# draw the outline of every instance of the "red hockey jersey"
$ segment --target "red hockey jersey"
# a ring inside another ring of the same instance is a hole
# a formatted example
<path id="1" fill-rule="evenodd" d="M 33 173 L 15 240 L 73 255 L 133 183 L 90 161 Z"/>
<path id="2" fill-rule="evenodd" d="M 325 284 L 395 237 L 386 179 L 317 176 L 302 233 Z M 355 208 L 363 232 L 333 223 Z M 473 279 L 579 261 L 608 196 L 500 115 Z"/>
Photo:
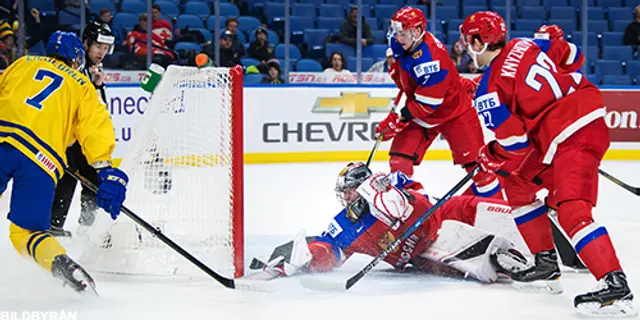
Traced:
<path id="1" fill-rule="evenodd" d="M 460 76 L 444 45 L 434 36 L 430 33 L 426 32 L 422 43 L 411 53 L 407 53 L 398 42 L 392 39 L 390 44 L 394 54 L 394 58 L 400 63 L 400 78 L 401 89 L 405 92 L 407 99 L 405 110 L 401 110 L 403 116 L 409 114 L 417 124 L 427 128 L 434 127 L 460 115 L 472 108 L 472 102 L 461 85 Z"/>
<path id="2" fill-rule="evenodd" d="M 606 115 L 601 92 L 581 74 L 576 72 L 570 73 L 566 72 L 553 61 L 562 61 L 560 47 L 563 42 L 520 38 L 509 41 L 485 71 L 476 94 L 474 104 L 477 111 L 482 117 L 486 126 L 495 132 L 497 141 L 501 147 L 496 151 L 505 158 L 526 153 L 530 147 L 540 150 L 544 155 L 543 163 L 551 163 L 559 144 L 581 128 L 596 119 Z M 575 54 L 569 54 L 562 64 L 567 69 L 572 69 L 574 64 L 578 64 L 582 56 L 576 48 Z M 553 59 L 545 52 L 554 55 Z"/>

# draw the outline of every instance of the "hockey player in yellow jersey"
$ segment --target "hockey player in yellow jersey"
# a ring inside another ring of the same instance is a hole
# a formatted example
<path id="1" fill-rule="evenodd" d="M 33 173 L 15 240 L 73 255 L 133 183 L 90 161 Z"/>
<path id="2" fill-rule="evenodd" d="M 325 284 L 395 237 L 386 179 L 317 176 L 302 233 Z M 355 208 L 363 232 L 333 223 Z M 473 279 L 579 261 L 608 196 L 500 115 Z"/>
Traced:
<path id="1" fill-rule="evenodd" d="M 55 31 L 46 45 L 47 56 L 25 56 L 15 61 L 0 77 L 0 194 L 6 189 L 9 181 L 13 180 L 8 219 L 10 220 L 10 240 L 19 253 L 33 258 L 37 263 L 80 293 L 88 288 L 95 290 L 94 281 L 84 269 L 67 256 L 66 251 L 49 232 L 51 207 L 56 183 L 64 173 L 66 148 L 77 140 L 81 145 L 89 163 L 97 169 L 100 183 L 95 202 L 116 220 L 125 197 L 128 176 L 119 169 L 111 167 L 111 154 L 115 146 L 115 137 L 110 116 L 90 81 L 77 70 L 84 62 L 85 54 L 83 44 L 75 34 Z"/>

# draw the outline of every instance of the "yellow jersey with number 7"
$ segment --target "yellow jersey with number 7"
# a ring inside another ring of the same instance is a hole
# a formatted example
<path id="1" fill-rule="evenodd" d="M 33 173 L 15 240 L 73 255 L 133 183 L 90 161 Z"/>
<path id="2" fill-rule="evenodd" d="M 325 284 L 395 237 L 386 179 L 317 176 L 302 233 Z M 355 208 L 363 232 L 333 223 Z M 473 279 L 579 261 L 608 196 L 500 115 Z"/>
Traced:
<path id="1" fill-rule="evenodd" d="M 48 173 L 57 182 L 63 174 L 66 163 L 66 148 L 77 140 L 80 144 L 89 164 L 104 161 L 111 161 L 111 154 L 115 147 L 115 136 L 112 122 L 109 114 L 89 79 L 78 71 L 68 66 L 62 61 L 55 58 L 43 56 L 24 56 L 10 65 L 0 77 L 0 143 L 9 143 L 26 155 Z"/>

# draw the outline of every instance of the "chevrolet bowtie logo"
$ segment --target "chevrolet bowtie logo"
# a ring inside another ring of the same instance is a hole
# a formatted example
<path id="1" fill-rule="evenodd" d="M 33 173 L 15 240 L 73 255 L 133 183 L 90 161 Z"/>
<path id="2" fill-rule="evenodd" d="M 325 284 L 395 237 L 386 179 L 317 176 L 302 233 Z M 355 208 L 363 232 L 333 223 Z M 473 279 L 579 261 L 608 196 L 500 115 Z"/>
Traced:
<path id="1" fill-rule="evenodd" d="M 339 113 L 341 118 L 369 118 L 369 114 L 372 112 L 388 112 L 392 106 L 392 98 L 371 98 L 368 93 L 341 93 L 341 97 L 329 98 L 317 98 L 313 108 L 311 112 L 326 113 Z"/>

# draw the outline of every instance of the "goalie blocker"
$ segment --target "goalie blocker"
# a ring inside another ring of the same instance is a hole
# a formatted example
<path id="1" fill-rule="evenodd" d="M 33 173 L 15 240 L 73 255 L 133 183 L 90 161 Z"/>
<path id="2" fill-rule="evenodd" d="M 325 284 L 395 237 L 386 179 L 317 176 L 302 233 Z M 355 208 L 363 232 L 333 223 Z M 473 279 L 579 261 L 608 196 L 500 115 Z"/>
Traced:
<path id="1" fill-rule="evenodd" d="M 301 272 L 326 272 L 339 267 L 354 253 L 376 256 L 410 226 L 420 215 L 431 207 L 428 195 L 422 194 L 422 185 L 400 172 L 389 174 L 378 173 L 374 174 L 362 163 L 350 164 L 340 173 L 335 192 L 345 208 L 332 220 L 327 231 L 318 236 L 306 237 L 303 230 L 291 241 L 276 248 L 266 264 L 255 259 L 250 268 L 264 270 L 248 277 L 265 280 L 283 276 L 291 276 Z M 501 275 L 526 267 L 526 260 L 509 239 L 518 236 L 509 216 L 511 209 L 504 201 L 470 196 L 456 196 L 443 206 L 412 235 L 400 245 L 398 250 L 388 255 L 384 260 L 397 269 L 401 269 L 410 264 L 422 271 L 433 273 L 473 278 L 485 283 L 500 281 Z M 501 226 L 503 231 L 499 234 L 489 233 L 473 226 L 480 220 L 493 222 L 486 225 Z"/>

